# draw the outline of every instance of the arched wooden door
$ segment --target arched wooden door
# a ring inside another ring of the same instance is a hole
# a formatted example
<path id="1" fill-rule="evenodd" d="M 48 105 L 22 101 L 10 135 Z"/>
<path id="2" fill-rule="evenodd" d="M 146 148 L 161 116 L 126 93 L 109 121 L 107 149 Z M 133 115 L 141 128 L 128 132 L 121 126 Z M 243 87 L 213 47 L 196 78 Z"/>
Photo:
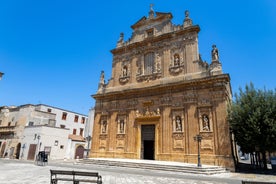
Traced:
<path id="1" fill-rule="evenodd" d="M 81 145 L 80 145 L 76 148 L 75 155 L 75 159 L 79 158 L 77 159 L 83 159 L 84 155 L 84 147 Z"/>

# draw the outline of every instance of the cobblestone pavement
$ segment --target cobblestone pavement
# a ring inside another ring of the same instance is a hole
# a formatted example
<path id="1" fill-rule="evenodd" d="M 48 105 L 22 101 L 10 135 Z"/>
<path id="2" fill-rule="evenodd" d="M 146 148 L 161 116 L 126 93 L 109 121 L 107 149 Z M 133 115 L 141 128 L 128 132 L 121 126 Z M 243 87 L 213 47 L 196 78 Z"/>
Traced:
<path id="1" fill-rule="evenodd" d="M 28 162 L 13 160 L 0 159 L 0 184 L 43 184 L 50 183 L 50 169 L 77 170 L 99 172 L 103 179 L 103 184 L 229 184 L 241 184 L 241 180 L 273 181 L 276 181 L 276 176 L 270 175 L 262 175 L 230 173 L 226 173 L 208 176 L 196 174 L 173 173 L 171 172 L 136 169 L 124 168 L 101 166 L 94 166 L 76 165 L 72 162 L 68 163 L 61 162 L 49 163 L 49 165 L 43 166 L 37 166 L 32 162 Z M 60 184 L 64 182 L 59 182 Z"/>

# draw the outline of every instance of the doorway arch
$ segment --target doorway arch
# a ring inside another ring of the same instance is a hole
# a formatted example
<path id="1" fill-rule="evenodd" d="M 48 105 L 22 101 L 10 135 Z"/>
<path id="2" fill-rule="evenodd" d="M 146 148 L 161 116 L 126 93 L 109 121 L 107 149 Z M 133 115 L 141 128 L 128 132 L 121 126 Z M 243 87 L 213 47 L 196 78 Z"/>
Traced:
<path id="1" fill-rule="evenodd" d="M 77 146 L 77 147 L 75 151 L 75 159 L 79 158 L 77 159 L 83 159 L 84 155 L 84 147 L 81 145 Z"/>

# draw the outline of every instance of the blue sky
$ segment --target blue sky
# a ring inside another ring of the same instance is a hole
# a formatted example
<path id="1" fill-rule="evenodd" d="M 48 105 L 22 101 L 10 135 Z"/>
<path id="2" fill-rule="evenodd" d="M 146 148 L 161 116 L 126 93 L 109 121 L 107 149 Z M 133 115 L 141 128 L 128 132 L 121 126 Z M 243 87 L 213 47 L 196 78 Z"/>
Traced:
<path id="1" fill-rule="evenodd" d="M 153 9 L 158 12 L 172 12 L 174 24 L 183 24 L 185 10 L 189 10 L 194 24 L 198 24 L 201 29 L 199 33 L 199 50 L 203 59 L 210 63 L 212 44 L 216 44 L 219 50 L 223 71 L 230 74 L 233 94 L 237 92 L 239 87 L 243 87 L 251 82 L 258 88 L 275 89 L 276 69 L 276 0 L 235 0 L 227 1 L 215 0 L 211 1 L 197 0 L 147 0 L 133 1 L 119 0 L 111 2 L 107 1 L 78 0 L 0 0 L 0 71 L 5 74 L 0 82 L 0 106 L 9 105 L 37 104 L 41 103 L 88 115 L 88 111 L 95 103 L 91 97 L 97 90 L 101 70 L 105 71 L 106 80 L 111 77 L 112 57 L 111 51 L 115 46 L 121 32 L 124 32 L 126 41 L 131 35 L 132 31 L 130 27 L 142 17 L 148 15 L 150 3 L 154 4 Z"/>

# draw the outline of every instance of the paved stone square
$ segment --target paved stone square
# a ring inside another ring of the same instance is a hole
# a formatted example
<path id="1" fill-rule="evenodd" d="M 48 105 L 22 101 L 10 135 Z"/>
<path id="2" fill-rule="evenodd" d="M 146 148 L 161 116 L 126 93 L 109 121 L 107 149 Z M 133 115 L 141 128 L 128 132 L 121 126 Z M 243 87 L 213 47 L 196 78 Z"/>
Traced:
<path id="1" fill-rule="evenodd" d="M 43 166 L 37 166 L 34 162 L 30 162 L 14 160 L 0 159 L 0 184 L 43 184 L 50 183 L 50 169 L 75 170 L 99 172 L 103 180 L 103 184 L 177 184 L 231 184 L 241 184 L 241 180 L 275 181 L 276 181 L 276 176 L 266 175 L 243 174 L 231 173 L 226 173 L 208 176 L 197 174 L 190 174 L 170 172 L 160 171 L 146 170 L 125 168 L 113 167 L 90 165 L 77 165 L 72 162 L 65 162 L 61 161 L 57 162 L 50 162 L 49 165 Z M 58 182 L 61 183 L 73 183 L 71 182 Z"/>

